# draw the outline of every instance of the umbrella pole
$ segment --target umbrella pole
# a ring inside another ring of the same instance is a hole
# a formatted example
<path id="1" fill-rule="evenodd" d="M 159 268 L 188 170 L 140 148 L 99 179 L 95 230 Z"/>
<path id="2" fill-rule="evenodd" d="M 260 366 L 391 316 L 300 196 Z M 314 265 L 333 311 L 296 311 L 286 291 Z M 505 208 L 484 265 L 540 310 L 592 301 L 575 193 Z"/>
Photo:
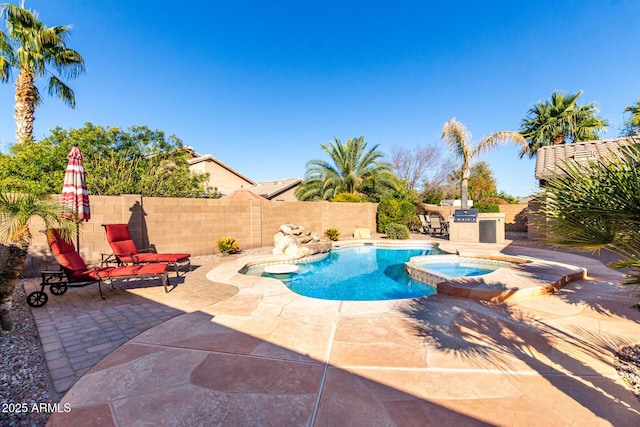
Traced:
<path id="1" fill-rule="evenodd" d="M 77 253 L 80 254 L 80 245 L 79 228 L 79 224 L 76 220 L 76 245 Z"/>

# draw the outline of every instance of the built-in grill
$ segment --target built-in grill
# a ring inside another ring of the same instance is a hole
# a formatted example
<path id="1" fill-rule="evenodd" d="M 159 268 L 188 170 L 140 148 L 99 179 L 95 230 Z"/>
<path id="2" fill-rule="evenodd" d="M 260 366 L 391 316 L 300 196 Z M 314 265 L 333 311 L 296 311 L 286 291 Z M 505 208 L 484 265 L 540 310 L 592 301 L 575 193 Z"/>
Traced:
<path id="1" fill-rule="evenodd" d="M 476 209 L 456 209 L 454 212 L 454 222 L 477 222 L 477 218 L 478 210 Z"/>

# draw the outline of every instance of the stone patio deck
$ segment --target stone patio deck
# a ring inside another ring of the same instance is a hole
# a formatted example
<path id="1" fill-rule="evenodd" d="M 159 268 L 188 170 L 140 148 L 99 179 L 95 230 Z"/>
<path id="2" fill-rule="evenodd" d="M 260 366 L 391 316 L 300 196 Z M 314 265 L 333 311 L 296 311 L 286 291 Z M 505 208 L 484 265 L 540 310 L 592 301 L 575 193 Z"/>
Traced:
<path id="1" fill-rule="evenodd" d="M 202 267 L 186 275 L 173 291 L 165 295 L 161 287 L 144 286 L 107 292 L 108 300 L 98 302 L 104 317 L 91 314 L 88 289 L 74 289 L 54 300 L 58 305 L 33 310 L 39 327 L 49 324 L 51 336 L 70 340 L 72 319 L 91 317 L 99 329 L 111 327 L 131 315 L 144 322 L 159 323 L 127 341 L 137 331 L 122 326 L 109 343 L 122 345 L 84 373 L 61 401 L 71 405 L 71 412 L 53 414 L 47 425 L 267 425 L 290 426 L 365 425 L 369 426 L 490 425 L 536 426 L 639 425 L 640 403 L 620 380 L 613 366 L 613 352 L 621 346 L 639 342 L 640 312 L 630 308 L 629 290 L 619 285 L 621 275 L 590 258 L 533 248 L 507 247 L 504 253 L 587 267 L 588 278 L 569 284 L 555 294 L 513 302 L 494 303 L 440 295 L 419 299 L 373 302 L 322 301 L 294 294 L 276 280 L 236 274 L 252 257 L 239 257 L 204 271 Z M 465 245 L 464 250 L 495 251 L 503 248 L 495 245 Z M 99 354 L 111 349 L 92 342 L 90 349 Z M 72 359 L 65 349 L 59 359 Z"/>

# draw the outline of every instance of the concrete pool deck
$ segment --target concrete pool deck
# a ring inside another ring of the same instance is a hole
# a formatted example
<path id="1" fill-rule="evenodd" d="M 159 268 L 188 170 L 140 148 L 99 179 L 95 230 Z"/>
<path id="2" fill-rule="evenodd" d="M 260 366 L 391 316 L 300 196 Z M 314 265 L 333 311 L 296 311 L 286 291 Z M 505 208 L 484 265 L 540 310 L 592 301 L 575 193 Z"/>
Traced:
<path id="1" fill-rule="evenodd" d="M 555 251 L 504 245 L 456 245 L 440 241 L 445 251 L 502 252 L 510 255 L 533 257 L 549 262 L 544 274 L 554 274 L 554 265 L 569 264 L 587 268 L 588 278 L 568 284 L 554 295 L 496 303 L 442 295 L 419 299 L 373 302 L 347 302 L 315 300 L 292 293 L 277 280 L 236 274 L 250 260 L 265 258 L 261 255 L 233 258 L 208 272 L 193 270 L 169 295 L 150 287 L 117 292 L 138 302 L 147 300 L 166 305 L 175 316 L 125 342 L 82 376 L 60 401 L 71 405 L 71 411 L 52 414 L 48 425 L 199 425 L 358 426 L 499 425 L 546 426 L 637 425 L 640 418 L 640 403 L 619 378 L 613 366 L 613 354 L 618 347 L 640 342 L 640 313 L 631 307 L 630 290 L 620 285 L 622 275 L 603 266 L 598 260 Z M 71 306 L 78 317 L 83 315 L 82 304 Z M 107 307 L 114 298 L 107 293 L 108 299 L 100 302 Z"/>

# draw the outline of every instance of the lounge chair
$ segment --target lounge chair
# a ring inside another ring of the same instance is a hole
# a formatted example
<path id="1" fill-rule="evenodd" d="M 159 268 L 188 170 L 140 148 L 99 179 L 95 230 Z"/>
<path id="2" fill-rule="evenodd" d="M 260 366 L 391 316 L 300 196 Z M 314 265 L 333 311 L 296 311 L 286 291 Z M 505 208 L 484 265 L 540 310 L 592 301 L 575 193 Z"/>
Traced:
<path id="1" fill-rule="evenodd" d="M 421 231 L 425 234 L 429 234 L 432 232 L 432 228 L 428 217 L 422 214 L 419 214 L 418 217 L 420 221 L 423 231 Z"/>
<path id="2" fill-rule="evenodd" d="M 443 222 L 439 216 L 430 216 L 430 222 L 432 230 L 432 236 L 436 234 L 443 235 L 448 235 L 448 224 L 447 222 Z"/>
<path id="3" fill-rule="evenodd" d="M 190 259 L 190 254 L 186 253 L 156 253 L 154 249 L 150 248 L 139 250 L 131 237 L 127 224 L 104 224 L 108 242 L 113 252 L 112 257 L 105 260 L 106 262 L 113 261 L 118 265 L 136 264 L 162 263 L 171 265 L 174 269 L 176 273 L 176 277 L 179 276 L 179 268 L 186 265 L 188 272 L 191 268 Z"/>
<path id="4" fill-rule="evenodd" d="M 51 294 L 56 295 L 63 295 L 69 287 L 77 287 L 84 286 L 94 283 L 98 283 L 99 290 L 101 297 L 105 299 L 102 289 L 102 282 L 110 282 L 113 288 L 113 280 L 118 279 L 141 278 L 160 278 L 167 293 L 169 283 L 166 264 L 155 264 L 133 265 L 114 267 L 89 267 L 78 253 L 73 243 L 62 238 L 58 229 L 50 229 L 46 231 L 47 241 L 52 252 L 61 269 L 54 271 L 42 271 L 41 290 L 30 293 L 27 297 L 28 304 L 33 307 L 39 307 L 45 305 L 48 300 L 48 296 L 44 291 L 45 286 L 49 285 Z"/>

